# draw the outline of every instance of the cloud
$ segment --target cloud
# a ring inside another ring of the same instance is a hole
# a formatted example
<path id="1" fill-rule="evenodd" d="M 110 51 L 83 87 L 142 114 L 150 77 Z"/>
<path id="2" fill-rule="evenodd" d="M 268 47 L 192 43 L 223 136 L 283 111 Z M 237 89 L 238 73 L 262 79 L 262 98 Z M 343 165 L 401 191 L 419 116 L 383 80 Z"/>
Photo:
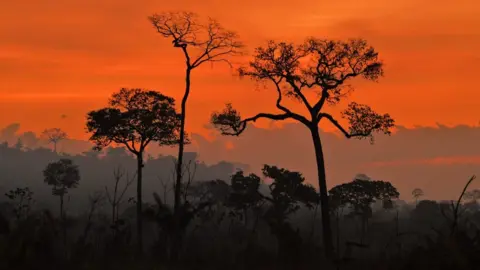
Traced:
<path id="1" fill-rule="evenodd" d="M 368 141 L 348 140 L 334 133 L 326 132 L 322 133 L 328 180 L 330 186 L 351 180 L 357 173 L 363 173 L 374 179 L 381 179 L 390 181 L 396 185 L 404 195 L 404 199 L 409 199 L 409 194 L 413 188 L 418 187 L 425 189 L 431 198 L 454 198 L 461 189 L 465 181 L 473 174 L 480 173 L 480 146 L 477 141 L 480 136 L 480 126 L 475 127 L 462 125 L 450 127 L 440 125 L 434 128 L 428 127 L 405 128 L 400 126 L 392 136 L 377 136 L 375 144 L 371 146 Z M 218 137 L 212 142 L 205 140 L 199 141 L 199 150 L 203 158 L 213 162 L 218 158 L 229 156 L 229 160 L 247 162 L 251 168 L 258 171 L 263 163 L 276 165 L 303 172 L 309 182 L 316 184 L 315 159 L 311 140 L 307 130 L 303 126 L 296 124 L 287 124 L 280 128 L 267 130 L 250 126 L 241 137 Z M 235 146 L 228 150 L 221 146 L 228 142 Z"/>
<path id="2" fill-rule="evenodd" d="M 365 140 L 347 140 L 336 133 L 321 132 L 329 186 L 349 181 L 357 174 L 364 174 L 371 178 L 390 181 L 399 188 L 405 199 L 409 199 L 411 190 L 418 187 L 424 189 L 428 198 L 441 199 L 454 198 L 471 175 L 480 173 L 480 145 L 477 140 L 480 136 L 480 126 L 470 126 L 460 125 L 449 127 L 440 124 L 436 128 L 428 127 L 405 128 L 400 126 L 392 136 L 377 136 L 374 145 Z M 250 171 L 259 173 L 263 164 L 275 165 L 302 172 L 306 177 L 307 181 L 315 185 L 317 180 L 314 151 L 308 130 L 299 124 L 290 123 L 282 126 L 267 129 L 250 126 L 240 137 L 225 137 L 217 135 L 210 139 L 200 134 L 192 134 L 193 143 L 186 148 L 186 152 L 196 152 L 200 160 L 210 164 L 226 161 L 248 165 Z M 91 143 L 79 140 L 65 140 L 60 147 L 61 151 L 79 153 L 91 149 Z M 176 156 L 177 148 L 152 146 L 148 151 L 155 156 L 159 154 Z M 16 142 L 14 131 L 18 130 L 19 125 L 11 125 L 0 139 L 11 138 L 11 144 Z M 479 188 L 480 184 L 474 182 L 472 188 Z"/>
<path id="3" fill-rule="evenodd" d="M 20 128 L 20 124 L 18 123 L 13 123 L 0 130 L 0 138 L 5 141 L 10 141 L 14 139 L 16 134 Z"/>

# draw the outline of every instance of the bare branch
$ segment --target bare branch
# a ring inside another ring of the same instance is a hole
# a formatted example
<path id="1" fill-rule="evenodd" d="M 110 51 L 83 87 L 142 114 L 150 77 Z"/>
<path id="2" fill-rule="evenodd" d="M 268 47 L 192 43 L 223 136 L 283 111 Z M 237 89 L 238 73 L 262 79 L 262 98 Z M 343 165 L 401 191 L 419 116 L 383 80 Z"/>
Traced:
<path id="1" fill-rule="evenodd" d="M 67 138 L 69 138 L 68 137 L 67 133 L 63 131 L 59 128 L 48 128 L 50 129 L 45 129 L 42 133 L 42 137 L 49 141 L 48 142 L 53 144 L 54 149 L 53 149 L 56 153 L 57 149 L 57 143 Z"/>
<path id="2" fill-rule="evenodd" d="M 42 133 L 43 136 L 50 142 L 55 143 L 67 138 L 68 137 L 66 133 L 59 128 L 52 128 L 48 129 L 45 129 Z"/>
<path id="3" fill-rule="evenodd" d="M 235 32 L 224 29 L 216 20 L 209 18 L 205 25 L 199 23 L 197 14 L 189 12 L 170 12 L 166 13 L 154 14 L 148 18 L 159 34 L 166 38 L 171 38 L 174 47 L 181 48 L 187 60 L 187 68 L 193 69 L 201 65 L 206 62 L 224 62 L 231 66 L 233 64 L 225 57 L 242 54 L 243 43 L 239 41 L 238 36 Z M 196 57 L 191 58 L 191 52 L 188 51 L 188 46 L 200 52 Z"/>
<path id="4" fill-rule="evenodd" d="M 164 179 L 157 177 L 160 182 L 161 185 L 163 190 L 163 203 L 167 204 L 167 198 L 168 192 L 172 191 L 173 190 L 173 186 L 172 185 L 169 189 L 170 179 L 171 178 L 167 178 L 169 179 L 168 181 L 164 181 Z M 172 171 L 175 172 L 175 170 Z"/>
<path id="5" fill-rule="evenodd" d="M 188 176 L 183 192 L 184 196 L 184 201 L 186 202 L 187 200 L 188 192 L 193 180 L 194 180 L 197 168 L 197 165 L 194 161 L 193 168 L 192 170 L 191 166 L 193 160 L 189 160 L 188 164 L 185 164 L 185 171 L 187 172 Z"/>
<path id="6" fill-rule="evenodd" d="M 135 180 L 136 172 L 132 178 L 129 178 L 128 174 L 125 175 L 125 172 L 120 165 L 119 167 L 115 168 L 113 173 L 114 177 L 114 181 L 113 194 L 111 194 L 107 186 L 104 187 L 105 191 L 105 195 L 112 209 L 112 224 L 115 224 L 118 218 L 118 209 L 121 205 L 123 201 L 123 197 L 130 186 Z M 124 176 L 126 177 L 125 185 L 119 194 L 119 185 Z"/>

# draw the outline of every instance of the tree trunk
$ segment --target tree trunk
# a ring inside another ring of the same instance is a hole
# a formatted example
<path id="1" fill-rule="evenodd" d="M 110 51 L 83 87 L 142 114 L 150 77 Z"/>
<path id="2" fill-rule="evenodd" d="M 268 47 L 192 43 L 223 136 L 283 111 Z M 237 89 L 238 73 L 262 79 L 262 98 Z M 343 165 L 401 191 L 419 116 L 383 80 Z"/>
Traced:
<path id="1" fill-rule="evenodd" d="M 190 91 L 190 86 L 191 82 L 190 79 L 191 73 L 191 69 L 187 67 L 186 72 L 185 83 L 185 92 L 182 100 L 181 107 L 180 132 L 179 137 L 180 141 L 179 142 L 179 146 L 178 157 L 176 167 L 175 195 L 174 202 L 174 213 L 178 212 L 181 202 L 181 190 L 183 162 L 184 147 L 185 135 L 186 109 L 186 105 Z"/>
<path id="2" fill-rule="evenodd" d="M 58 196 L 60 197 L 60 214 L 59 212 L 60 216 L 60 219 L 63 223 L 63 212 L 64 200 L 64 196 L 62 195 Z"/>
<path id="3" fill-rule="evenodd" d="M 396 235 L 398 238 L 399 234 L 399 212 L 397 208 L 396 213 L 396 226 L 395 224 L 396 230 Z"/>
<path id="4" fill-rule="evenodd" d="M 181 115 L 179 140 L 179 144 L 178 157 L 176 167 L 176 177 L 174 195 L 174 216 L 173 214 L 174 224 L 173 241 L 171 249 L 171 259 L 177 260 L 179 255 L 180 250 L 181 232 L 179 228 L 180 219 L 181 198 L 182 183 L 183 171 L 183 160 L 185 137 L 186 108 L 186 105 L 190 91 L 191 79 L 190 81 L 191 72 L 191 68 L 187 67 L 186 71 L 185 84 L 185 90 L 183 98 L 181 104 Z"/>
<path id="5" fill-rule="evenodd" d="M 336 224 L 337 228 L 336 237 L 336 251 L 337 259 L 340 259 L 340 223 L 339 214 L 339 210 L 337 210 L 336 213 Z"/>
<path id="6" fill-rule="evenodd" d="M 142 182 L 143 160 L 143 153 L 141 153 L 137 155 L 137 206 L 136 204 L 137 210 L 137 231 L 138 251 L 140 256 L 143 252 L 143 243 L 142 210 Z"/>
<path id="7" fill-rule="evenodd" d="M 361 217 L 361 236 L 360 243 L 363 244 L 364 244 L 364 240 L 366 228 L 366 219 L 363 217 Z"/>
<path id="8" fill-rule="evenodd" d="M 312 219 L 312 223 L 311 226 L 309 240 L 310 238 L 310 243 L 314 243 L 315 230 L 316 224 L 316 220 L 318 209 L 319 204 L 318 203 L 315 205 L 313 217 Z"/>
<path id="9" fill-rule="evenodd" d="M 323 155 L 323 151 L 320 137 L 318 127 L 317 125 L 310 127 L 310 129 L 314 145 L 317 166 L 318 180 L 319 186 L 321 207 L 322 223 L 323 241 L 325 252 L 326 257 L 330 259 L 333 258 L 334 248 L 333 243 L 331 226 L 330 217 L 328 192 L 326 180 L 325 164 Z"/>
<path id="10" fill-rule="evenodd" d="M 66 222 L 64 214 L 64 194 L 61 194 L 60 197 L 60 222 L 61 226 L 62 234 L 64 249 L 64 254 L 66 257 L 67 251 L 67 247 L 66 226 Z"/>

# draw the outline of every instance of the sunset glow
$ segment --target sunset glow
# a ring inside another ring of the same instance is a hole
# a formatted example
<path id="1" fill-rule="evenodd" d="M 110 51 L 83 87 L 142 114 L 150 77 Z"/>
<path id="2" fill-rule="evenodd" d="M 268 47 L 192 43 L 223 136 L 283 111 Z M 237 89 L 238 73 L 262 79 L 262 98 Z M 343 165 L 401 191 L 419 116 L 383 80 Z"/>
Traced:
<path id="1" fill-rule="evenodd" d="M 479 120 L 477 104 L 480 97 L 476 88 L 476 75 L 480 67 L 480 26 L 479 16 L 480 4 L 472 0 L 455 2 L 443 1 L 402 1 L 402 4 L 375 0 L 360 3 L 355 1 L 328 2 L 308 0 L 297 1 L 297 6 L 292 6 L 290 1 L 280 1 L 273 7 L 265 2 L 245 1 L 241 5 L 220 1 L 179 1 L 174 4 L 148 0 L 137 6 L 129 1 L 62 1 L 6 1 L 1 9 L 0 44 L 0 126 L 19 121 L 23 130 L 38 131 L 48 126 L 60 126 L 76 137 L 85 138 L 83 126 L 84 116 L 88 110 L 105 104 L 109 94 L 123 87 L 139 87 L 155 89 L 178 98 L 182 95 L 184 67 L 181 53 L 171 46 L 171 42 L 159 36 L 148 22 L 147 17 L 155 12 L 186 9 L 197 13 L 204 18 L 208 16 L 216 18 L 226 28 L 237 31 L 250 52 L 270 39 L 299 42 L 308 36 L 335 38 L 363 37 L 376 48 L 385 62 L 385 77 L 378 83 L 361 83 L 352 98 L 370 104 L 380 112 L 389 112 L 402 126 L 433 125 L 437 122 L 449 125 L 458 124 L 477 124 Z M 227 102 L 232 102 L 245 115 L 254 113 L 261 108 L 270 108 L 274 97 L 268 90 L 256 91 L 253 83 L 234 77 L 228 66 L 219 64 L 211 68 L 208 64 L 195 71 L 188 110 L 196 112 L 190 115 L 186 125 L 192 130 L 205 134 L 204 127 L 212 110 Z M 70 117 L 71 121 L 64 121 L 59 117 L 64 114 Z M 247 57 L 235 61 L 248 61 Z"/>

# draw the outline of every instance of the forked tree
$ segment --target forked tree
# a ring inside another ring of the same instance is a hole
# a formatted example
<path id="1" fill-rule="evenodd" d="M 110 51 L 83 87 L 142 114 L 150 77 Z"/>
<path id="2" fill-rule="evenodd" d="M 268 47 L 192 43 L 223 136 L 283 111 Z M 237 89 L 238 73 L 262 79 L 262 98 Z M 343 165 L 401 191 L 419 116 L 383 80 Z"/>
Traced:
<path id="1" fill-rule="evenodd" d="M 143 250 L 143 234 L 141 212 L 142 214 L 142 169 L 144 166 L 144 153 L 147 147 L 152 141 L 164 145 L 172 146 L 178 144 L 178 135 L 180 116 L 175 109 L 175 103 L 174 99 L 155 91 L 138 89 L 127 89 L 123 88 L 118 92 L 113 94 L 109 102 L 110 106 L 99 110 L 89 112 L 86 125 L 88 132 L 92 133 L 90 140 L 95 143 L 95 149 L 100 150 L 114 143 L 125 146 L 130 152 L 134 154 L 137 160 L 137 198 L 136 200 L 138 249 L 140 255 Z"/>
<path id="2" fill-rule="evenodd" d="M 418 205 L 418 201 L 420 197 L 424 196 L 424 194 L 423 190 L 419 188 L 415 188 L 412 192 L 412 195 L 415 200 L 415 204 Z"/>
<path id="3" fill-rule="evenodd" d="M 50 129 L 45 129 L 42 133 L 42 135 L 48 142 L 53 144 L 53 150 L 56 154 L 57 152 L 57 144 L 68 137 L 66 132 L 63 131 L 59 128 L 48 128 Z"/>
<path id="4" fill-rule="evenodd" d="M 232 65 L 229 61 L 229 56 L 235 55 L 240 53 L 243 46 L 235 32 L 224 29 L 216 20 L 209 18 L 205 24 L 201 23 L 196 14 L 188 12 L 163 12 L 165 13 L 155 14 L 148 18 L 158 33 L 165 38 L 171 39 L 174 47 L 180 49 L 185 59 L 185 89 L 181 104 L 180 137 L 180 142 L 177 162 L 176 165 L 176 174 L 174 194 L 174 212 L 178 212 L 181 205 L 182 179 L 183 158 L 186 115 L 186 106 L 191 88 L 191 75 L 193 70 L 206 63 L 223 62 Z"/>
<path id="5" fill-rule="evenodd" d="M 390 130 L 394 125 L 394 120 L 387 114 L 379 114 L 372 110 L 369 106 L 351 102 L 342 114 L 350 124 L 349 128 L 342 126 L 332 114 L 326 112 L 326 108 L 336 104 L 345 99 L 354 88 L 349 83 L 354 77 L 362 77 L 368 80 L 375 81 L 383 75 L 382 63 L 379 59 L 378 54 L 373 47 L 369 46 L 366 41 L 359 39 L 351 39 L 347 41 L 339 41 L 310 38 L 301 44 L 295 45 L 290 43 L 270 41 L 265 47 L 258 47 L 255 51 L 253 59 L 248 66 L 239 69 L 240 76 L 248 77 L 258 82 L 270 83 L 278 93 L 275 104 L 280 113 L 271 113 L 261 112 L 254 116 L 242 119 L 238 111 L 228 104 L 222 112 L 213 112 L 211 122 L 225 135 L 240 135 L 245 129 L 248 123 L 261 119 L 282 120 L 290 119 L 302 123 L 310 131 L 315 151 L 321 207 L 324 246 L 328 257 L 333 256 L 333 247 L 329 211 L 329 205 L 323 150 L 318 126 L 321 120 L 328 120 L 348 138 L 371 138 L 373 143 L 373 132 L 380 132 L 390 135 Z M 282 102 L 286 98 L 290 98 L 299 102 L 307 109 L 308 115 L 303 115 L 286 106 Z"/>

